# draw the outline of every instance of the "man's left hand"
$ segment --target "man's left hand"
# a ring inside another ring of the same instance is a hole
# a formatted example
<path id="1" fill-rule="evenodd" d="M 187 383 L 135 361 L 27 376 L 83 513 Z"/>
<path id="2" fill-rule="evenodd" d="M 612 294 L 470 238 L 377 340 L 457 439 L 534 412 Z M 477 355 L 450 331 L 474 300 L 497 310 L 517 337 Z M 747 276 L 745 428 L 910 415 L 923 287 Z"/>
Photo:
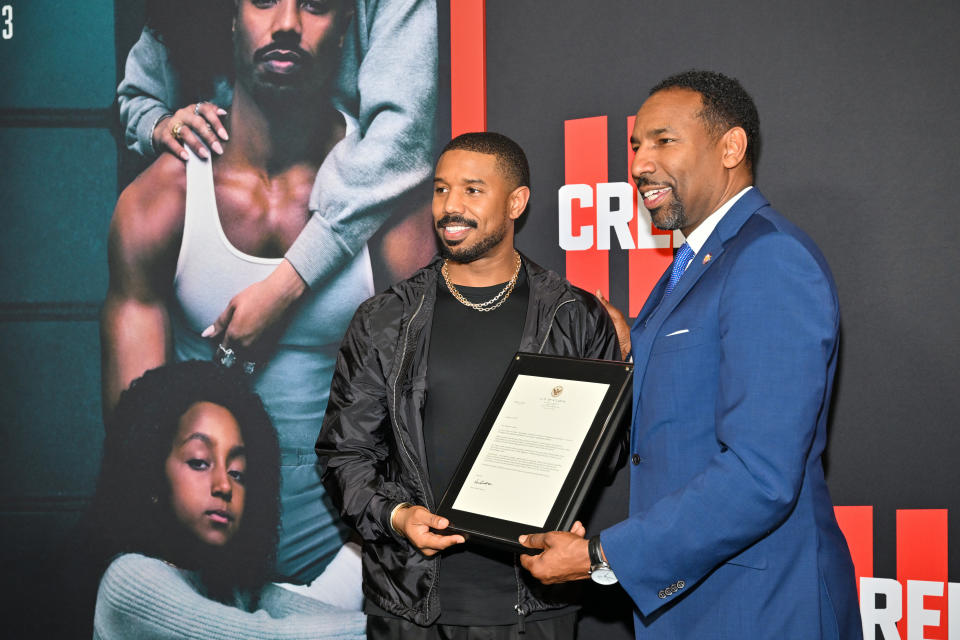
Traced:
<path id="1" fill-rule="evenodd" d="M 542 553 L 535 555 L 520 555 L 521 564 L 536 578 L 546 585 L 590 578 L 590 561 L 588 549 L 588 541 L 584 538 L 585 530 L 580 522 L 576 522 L 569 532 L 557 531 L 519 536 L 519 541 L 523 546 L 533 549 L 543 549 Z"/>
<path id="2" fill-rule="evenodd" d="M 203 332 L 202 337 L 213 338 L 222 334 L 219 343 L 226 348 L 242 349 L 243 359 L 254 360 L 263 355 L 265 345 L 260 343 L 265 334 L 278 335 L 284 316 L 289 308 L 303 293 L 308 286 L 287 260 L 283 260 L 277 268 L 266 278 L 249 286 L 234 296 L 215 322 Z"/>

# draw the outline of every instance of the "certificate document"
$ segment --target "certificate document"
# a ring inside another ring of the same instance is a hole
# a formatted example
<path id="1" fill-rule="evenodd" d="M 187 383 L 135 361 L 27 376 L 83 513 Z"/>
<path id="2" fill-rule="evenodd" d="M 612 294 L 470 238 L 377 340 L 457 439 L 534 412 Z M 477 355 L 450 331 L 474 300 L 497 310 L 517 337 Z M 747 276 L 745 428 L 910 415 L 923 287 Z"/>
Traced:
<path id="1" fill-rule="evenodd" d="M 594 480 L 611 468 L 611 455 L 625 442 L 632 397 L 632 363 L 573 358 L 519 352 L 513 357 L 434 513 L 449 519 L 448 533 L 462 533 L 469 542 L 524 552 L 517 539 L 519 535 L 552 530 L 567 530 L 573 524 Z"/>
<path id="2" fill-rule="evenodd" d="M 545 377 L 521 374 L 517 376 L 452 506 L 457 510 L 538 527 L 543 527 L 610 387 L 607 383 Z"/>

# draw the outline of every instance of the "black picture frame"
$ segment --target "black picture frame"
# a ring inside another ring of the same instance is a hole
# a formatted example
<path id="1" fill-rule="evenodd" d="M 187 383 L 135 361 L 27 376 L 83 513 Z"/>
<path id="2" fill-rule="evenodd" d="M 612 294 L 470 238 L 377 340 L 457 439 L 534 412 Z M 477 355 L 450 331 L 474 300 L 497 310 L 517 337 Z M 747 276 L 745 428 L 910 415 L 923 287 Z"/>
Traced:
<path id="1" fill-rule="evenodd" d="M 520 535 L 557 530 L 568 530 L 573 524 L 589 490 L 617 439 L 619 430 L 627 428 L 623 420 L 631 408 L 633 364 L 629 362 L 583 359 L 518 352 L 513 358 L 485 412 L 435 512 L 449 520 L 450 524 L 442 533 L 460 533 L 469 541 L 514 551 L 524 550 L 517 540 Z M 606 383 L 608 388 L 568 472 L 543 526 L 539 527 L 452 508 L 517 379 L 521 375 L 577 381 Z"/>

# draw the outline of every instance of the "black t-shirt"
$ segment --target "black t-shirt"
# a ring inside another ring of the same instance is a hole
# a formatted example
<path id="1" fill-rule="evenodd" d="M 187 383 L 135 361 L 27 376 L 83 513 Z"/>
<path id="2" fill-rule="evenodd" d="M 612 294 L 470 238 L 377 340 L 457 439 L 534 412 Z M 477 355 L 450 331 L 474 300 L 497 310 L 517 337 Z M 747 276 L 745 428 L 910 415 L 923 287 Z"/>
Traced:
<path id="1" fill-rule="evenodd" d="M 432 324 L 427 371 L 427 394 L 424 414 L 424 433 L 428 473 L 435 500 L 439 502 L 499 383 L 520 343 L 529 299 L 529 288 L 522 268 L 517 284 L 506 302 L 491 312 L 481 312 L 466 306 L 455 299 L 441 278 Z M 513 553 L 468 543 L 442 551 L 438 584 L 441 609 L 439 623 L 457 625 L 496 625 L 516 623 L 518 595 L 517 571 L 523 571 Z M 489 300 L 502 290 L 505 283 L 490 287 L 456 287 L 467 300 L 478 303 Z M 528 621 L 570 613 L 569 609 L 539 612 L 526 617 Z"/>
<path id="2" fill-rule="evenodd" d="M 520 343 L 529 295 L 525 274 L 522 268 L 517 284 L 507 301 L 493 311 L 481 312 L 464 305 L 453 297 L 442 278 L 439 282 L 428 353 L 427 392 L 424 415 L 424 434 L 428 473 L 435 500 L 439 502 L 499 383 Z M 443 551 L 439 575 L 440 624 L 483 625 L 516 623 L 517 585 L 513 553 L 465 543 Z M 493 297 L 503 289 L 505 283 L 490 287 L 456 287 L 470 302 L 483 302 Z"/>
<path id="3" fill-rule="evenodd" d="M 493 311 L 481 312 L 463 305 L 449 292 L 444 281 L 440 278 L 428 349 L 427 390 L 424 414 L 424 433 L 428 472 L 434 496 L 438 502 L 457 468 L 459 461 L 500 381 L 520 343 L 530 293 L 522 268 L 517 284 L 505 303 Z M 493 297 L 503 289 L 505 283 L 489 287 L 456 287 L 470 302 L 483 302 Z"/>

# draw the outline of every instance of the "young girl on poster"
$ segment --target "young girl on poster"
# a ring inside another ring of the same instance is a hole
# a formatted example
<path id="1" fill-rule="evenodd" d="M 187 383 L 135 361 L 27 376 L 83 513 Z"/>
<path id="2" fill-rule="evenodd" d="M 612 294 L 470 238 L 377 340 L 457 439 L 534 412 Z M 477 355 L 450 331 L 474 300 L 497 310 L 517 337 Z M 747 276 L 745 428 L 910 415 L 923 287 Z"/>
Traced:
<path id="1" fill-rule="evenodd" d="M 150 370 L 121 396 L 108 437 L 92 513 L 98 555 L 106 566 L 99 583 L 94 619 L 94 638 L 100 640 L 119 638 L 364 638 L 365 618 L 359 611 L 343 609 L 269 583 L 273 568 L 279 518 L 279 452 L 276 434 L 258 397 L 249 390 L 243 376 L 209 363 L 192 361 Z"/>

